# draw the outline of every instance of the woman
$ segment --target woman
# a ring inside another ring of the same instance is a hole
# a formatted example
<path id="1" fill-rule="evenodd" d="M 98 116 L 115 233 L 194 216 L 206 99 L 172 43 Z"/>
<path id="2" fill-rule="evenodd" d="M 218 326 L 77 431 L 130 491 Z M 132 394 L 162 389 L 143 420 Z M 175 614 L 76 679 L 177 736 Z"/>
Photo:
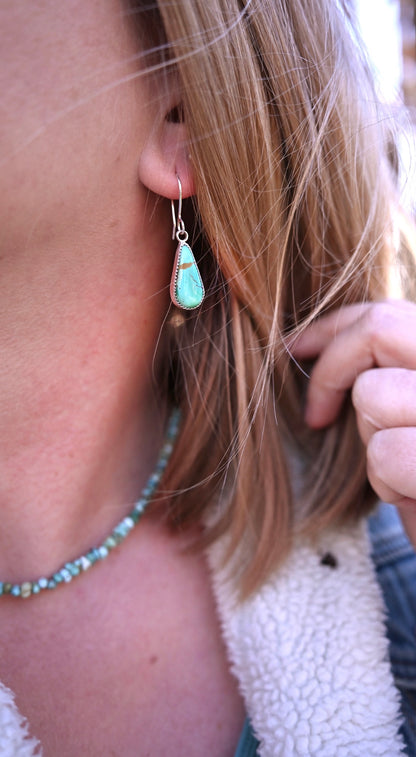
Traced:
<path id="1" fill-rule="evenodd" d="M 262 755 L 396 755 L 402 750 L 400 706 L 388 662 L 380 595 L 369 557 L 364 518 L 374 502 L 367 475 L 377 495 L 399 505 L 410 535 L 415 541 L 414 435 L 415 307 L 399 302 L 367 304 L 387 297 L 395 263 L 398 213 L 385 129 L 345 14 L 330 0 L 170 2 L 126 5 L 117 0 L 57 3 L 46 1 L 1 6 L 3 99 L 2 138 L 1 413 L 1 668 L 0 753 L 32 756 L 38 739 L 45 755 L 233 755 L 248 714 Z M 183 252 L 171 286 L 175 307 L 168 300 L 176 246 Z M 161 446 L 167 425 L 174 450 Z M 194 250 L 201 281 L 186 243 Z M 181 411 L 179 432 L 176 428 L 175 406 Z M 308 381 L 310 359 L 319 358 Z"/>

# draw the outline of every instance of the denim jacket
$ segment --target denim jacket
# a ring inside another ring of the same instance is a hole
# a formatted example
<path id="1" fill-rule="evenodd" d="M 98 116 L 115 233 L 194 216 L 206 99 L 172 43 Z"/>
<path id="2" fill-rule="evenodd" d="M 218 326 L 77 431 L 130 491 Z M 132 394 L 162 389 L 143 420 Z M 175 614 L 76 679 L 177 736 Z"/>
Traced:
<path id="1" fill-rule="evenodd" d="M 369 527 L 373 550 L 373 557 L 387 610 L 387 634 L 389 639 L 391 664 L 395 683 L 401 694 L 404 721 L 402 732 L 407 748 L 406 753 L 411 757 L 416 757 L 416 553 L 406 536 L 395 508 L 390 505 L 382 504 L 369 520 Z"/>

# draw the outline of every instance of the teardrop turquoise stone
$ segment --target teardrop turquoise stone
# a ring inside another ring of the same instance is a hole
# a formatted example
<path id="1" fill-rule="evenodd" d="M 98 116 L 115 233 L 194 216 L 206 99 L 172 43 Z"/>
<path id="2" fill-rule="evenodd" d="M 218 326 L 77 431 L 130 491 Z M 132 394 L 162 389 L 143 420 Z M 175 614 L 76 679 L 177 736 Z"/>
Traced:
<path id="1" fill-rule="evenodd" d="M 185 309 L 193 309 L 199 306 L 202 302 L 205 293 L 201 277 L 192 250 L 188 244 L 182 243 L 180 249 L 177 262 L 177 273 L 175 289 L 175 297 L 178 305 Z"/>

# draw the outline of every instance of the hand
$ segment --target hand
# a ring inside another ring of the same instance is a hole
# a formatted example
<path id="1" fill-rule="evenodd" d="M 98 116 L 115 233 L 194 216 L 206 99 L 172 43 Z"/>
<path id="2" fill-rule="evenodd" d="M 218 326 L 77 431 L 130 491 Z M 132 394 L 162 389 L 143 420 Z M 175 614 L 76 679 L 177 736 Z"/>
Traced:
<path id="1" fill-rule="evenodd" d="M 398 507 L 409 537 L 416 547 L 416 305 L 405 301 L 389 301 L 380 303 L 347 306 L 317 320 L 293 344 L 291 351 L 296 359 L 317 358 L 310 380 L 305 419 L 312 428 L 322 428 L 332 423 L 338 415 L 347 390 L 352 389 L 352 401 L 356 411 L 359 432 L 367 450 L 367 470 L 370 483 L 381 499 L 394 504 Z"/>

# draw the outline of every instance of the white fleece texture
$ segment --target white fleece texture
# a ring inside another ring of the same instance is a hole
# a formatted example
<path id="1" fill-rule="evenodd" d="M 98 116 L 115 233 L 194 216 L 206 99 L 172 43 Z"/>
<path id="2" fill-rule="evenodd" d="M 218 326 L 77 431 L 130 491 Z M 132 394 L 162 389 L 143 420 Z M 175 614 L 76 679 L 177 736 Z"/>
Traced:
<path id="1" fill-rule="evenodd" d="M 11 691 L 0 683 L 0 757 L 36 757 L 41 757 L 40 745 L 36 739 L 30 737 L 27 721 L 22 717 L 17 708 L 14 701 L 14 696 Z"/>
<path id="2" fill-rule="evenodd" d="M 394 757 L 403 753 L 403 742 L 397 731 L 400 725 L 399 699 L 390 673 L 384 624 L 384 608 L 371 561 L 365 525 L 361 525 L 343 533 L 327 534 L 317 546 L 299 545 L 281 569 L 257 594 L 240 604 L 233 586 L 221 564 L 222 546 L 215 544 L 209 554 L 219 612 L 232 669 L 238 680 L 254 730 L 260 741 L 259 753 L 263 757 Z M 321 564 L 322 555 L 329 552 L 337 559 L 336 568 Z"/>

